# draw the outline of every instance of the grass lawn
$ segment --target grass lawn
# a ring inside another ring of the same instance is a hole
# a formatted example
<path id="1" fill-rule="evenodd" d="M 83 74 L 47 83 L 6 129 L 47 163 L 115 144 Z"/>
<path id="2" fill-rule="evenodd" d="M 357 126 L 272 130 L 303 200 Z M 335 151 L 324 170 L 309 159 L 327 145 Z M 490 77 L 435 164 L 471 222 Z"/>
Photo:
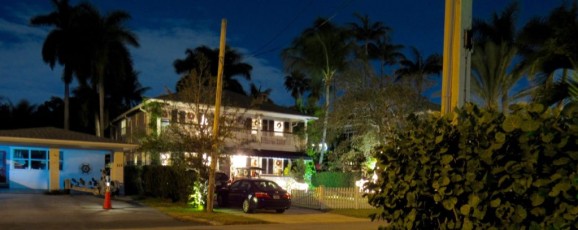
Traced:
<path id="1" fill-rule="evenodd" d="M 377 209 L 332 209 L 327 211 L 330 213 L 338 214 L 342 215 L 359 218 L 365 218 L 370 219 L 369 215 L 370 215 L 377 212 Z"/>
<path id="2" fill-rule="evenodd" d="M 221 225 L 219 224 L 227 225 L 250 224 L 263 224 L 268 222 L 260 220 L 241 216 L 220 211 L 216 208 L 213 213 L 208 213 L 181 203 L 174 203 L 169 200 L 147 198 L 142 200 L 137 201 L 145 205 L 156 209 L 176 219 L 183 221 L 187 221 L 199 223 L 206 223 L 216 225 Z"/>
<path id="3" fill-rule="evenodd" d="M 169 200 L 146 198 L 146 199 L 135 200 L 145 205 L 156 209 L 178 220 L 200 223 L 205 223 L 215 225 L 220 224 L 227 225 L 250 224 L 265 224 L 269 222 L 230 213 L 231 212 L 215 209 L 213 213 L 208 213 L 189 206 L 182 203 L 174 203 Z M 369 215 L 377 212 L 377 209 L 331 209 L 326 212 L 352 217 L 370 219 Z"/>

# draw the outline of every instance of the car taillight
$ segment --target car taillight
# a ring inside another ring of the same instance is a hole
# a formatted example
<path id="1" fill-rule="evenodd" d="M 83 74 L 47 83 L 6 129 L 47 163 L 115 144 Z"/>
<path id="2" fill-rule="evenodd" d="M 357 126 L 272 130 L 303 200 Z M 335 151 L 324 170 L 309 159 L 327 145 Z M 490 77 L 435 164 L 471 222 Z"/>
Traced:
<path id="1" fill-rule="evenodd" d="M 256 192 L 255 195 L 256 198 L 270 198 L 270 197 L 267 193 L 261 192 Z"/>
<path id="2" fill-rule="evenodd" d="M 284 193 L 286 194 L 282 195 L 282 198 L 285 199 L 291 199 L 291 195 L 288 193 Z"/>

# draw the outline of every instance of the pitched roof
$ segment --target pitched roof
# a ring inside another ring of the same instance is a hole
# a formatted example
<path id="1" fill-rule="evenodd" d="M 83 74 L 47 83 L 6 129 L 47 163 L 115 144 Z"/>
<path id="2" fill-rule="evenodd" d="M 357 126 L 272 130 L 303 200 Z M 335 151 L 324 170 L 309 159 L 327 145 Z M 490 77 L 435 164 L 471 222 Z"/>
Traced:
<path id="1" fill-rule="evenodd" d="M 123 142 L 102 137 L 100 137 L 84 133 L 72 131 L 51 127 L 42 127 L 40 128 L 31 128 L 7 130 L 0 130 L 0 143 L 10 143 L 15 144 L 15 143 L 32 145 L 53 146 L 62 146 L 71 147 L 90 148 L 117 149 L 129 149 L 134 148 L 137 146 Z"/>
<path id="2" fill-rule="evenodd" d="M 223 91 L 222 100 L 222 104 L 226 106 L 259 110 L 263 111 L 280 113 L 296 115 L 305 116 L 310 116 L 293 109 L 278 105 L 272 102 L 267 101 L 262 103 L 254 103 L 254 101 L 251 97 L 241 94 L 235 92 L 227 91 Z M 185 102 L 185 100 L 179 97 L 178 93 L 176 94 L 170 94 L 162 95 L 155 98 L 162 100 L 167 100 L 180 101 Z M 214 104 L 214 101 L 207 101 L 206 104 Z"/>

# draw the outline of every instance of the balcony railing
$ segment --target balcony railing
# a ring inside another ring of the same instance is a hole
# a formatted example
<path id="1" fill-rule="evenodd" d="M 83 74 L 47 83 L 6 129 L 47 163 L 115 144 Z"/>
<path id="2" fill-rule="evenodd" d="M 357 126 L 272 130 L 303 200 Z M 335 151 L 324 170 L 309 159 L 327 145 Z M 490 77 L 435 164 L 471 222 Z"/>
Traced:
<path id="1" fill-rule="evenodd" d="M 249 130 L 245 129 L 243 130 L 234 131 L 232 141 L 244 142 L 253 148 L 260 149 L 274 150 L 283 151 L 299 151 L 305 147 L 305 141 L 300 139 L 300 137 L 294 134 L 290 133 L 276 132 L 272 132 L 257 130 Z"/>

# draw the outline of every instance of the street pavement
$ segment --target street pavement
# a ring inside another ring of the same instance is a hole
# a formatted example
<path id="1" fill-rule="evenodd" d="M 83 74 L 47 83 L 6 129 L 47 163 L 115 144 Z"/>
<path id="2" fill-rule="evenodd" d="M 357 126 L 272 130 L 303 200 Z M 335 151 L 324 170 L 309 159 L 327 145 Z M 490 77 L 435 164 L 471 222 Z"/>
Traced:
<path id="1" fill-rule="evenodd" d="M 12 229 L 16 230 L 23 229 L 168 229 L 245 230 L 276 229 L 299 230 L 313 229 L 317 230 L 326 229 L 337 230 L 354 229 L 358 230 L 371 229 L 378 229 L 379 225 L 383 226 L 385 222 L 372 222 L 368 219 L 350 217 L 308 209 L 293 207 L 282 214 L 268 211 L 261 211 L 251 214 L 245 214 L 239 209 L 222 209 L 222 211 L 237 215 L 241 215 L 266 221 L 272 224 L 244 225 L 209 225 L 202 223 L 183 222 L 172 218 L 156 210 L 125 199 L 112 199 L 112 209 L 107 210 L 103 209 L 104 198 L 90 195 L 55 195 L 12 193 L 0 192 L 0 229 L 5 230 Z"/>
<path id="2" fill-rule="evenodd" d="M 12 229 L 125 229 L 159 228 L 186 227 L 196 224 L 178 221 L 152 208 L 146 207 L 135 203 L 112 200 L 112 209 L 107 210 L 103 209 L 104 199 L 90 195 L 55 195 L 33 194 L 20 194 L 0 193 L 0 229 L 4 230 Z"/>

